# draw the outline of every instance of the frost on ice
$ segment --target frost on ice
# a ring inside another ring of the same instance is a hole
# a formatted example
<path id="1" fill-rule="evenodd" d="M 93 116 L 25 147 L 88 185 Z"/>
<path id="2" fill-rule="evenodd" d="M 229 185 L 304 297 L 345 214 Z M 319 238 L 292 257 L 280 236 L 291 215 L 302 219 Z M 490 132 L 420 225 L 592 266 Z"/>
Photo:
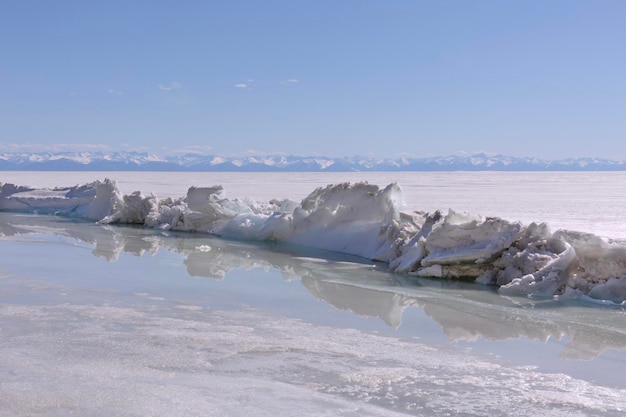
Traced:
<path id="1" fill-rule="evenodd" d="M 158 229 L 209 233 L 214 235 L 237 239 L 283 242 L 345 253 L 388 263 L 390 270 L 399 273 L 428 277 L 464 279 L 497 286 L 502 294 L 546 297 L 563 294 L 618 304 L 626 302 L 626 245 L 605 240 L 595 235 L 562 230 L 552 233 L 544 222 L 527 225 L 493 217 L 485 218 L 449 210 L 430 213 L 402 211 L 402 192 L 396 183 L 383 188 L 366 183 L 332 185 L 316 189 L 299 203 L 291 200 L 275 200 L 265 203 L 244 199 L 228 199 L 221 186 L 189 188 L 186 197 L 159 199 L 153 195 L 146 196 L 139 192 L 121 196 L 114 181 L 105 180 L 74 187 L 47 189 L 39 189 L 3 183 L 0 189 L 0 210 L 69 215 L 106 224 L 135 224 Z"/>

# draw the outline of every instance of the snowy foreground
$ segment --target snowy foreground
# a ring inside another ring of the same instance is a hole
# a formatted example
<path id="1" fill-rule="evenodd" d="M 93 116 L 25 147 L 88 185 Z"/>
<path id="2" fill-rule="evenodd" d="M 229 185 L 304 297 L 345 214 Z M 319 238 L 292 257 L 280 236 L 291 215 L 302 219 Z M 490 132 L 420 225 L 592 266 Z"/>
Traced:
<path id="1" fill-rule="evenodd" d="M 221 186 L 203 188 L 191 187 L 184 198 L 160 199 L 153 195 L 146 196 L 138 192 L 123 196 L 113 181 L 105 180 L 68 188 L 40 189 L 4 183 L 0 190 L 0 210 L 73 216 L 106 224 L 135 224 L 162 230 L 202 232 L 234 239 L 283 242 L 349 254 L 387 263 L 393 272 L 428 277 L 470 279 L 480 283 L 496 285 L 502 294 L 542 297 L 561 296 L 576 297 L 605 304 L 626 304 L 626 244 L 605 240 L 591 234 L 560 230 L 553 233 L 545 223 L 522 224 L 492 217 L 486 218 L 450 210 L 427 213 L 402 211 L 402 198 L 400 186 L 392 184 L 384 188 L 365 183 L 331 185 L 316 189 L 299 203 L 291 200 L 274 200 L 263 204 L 249 199 L 227 199 Z"/>

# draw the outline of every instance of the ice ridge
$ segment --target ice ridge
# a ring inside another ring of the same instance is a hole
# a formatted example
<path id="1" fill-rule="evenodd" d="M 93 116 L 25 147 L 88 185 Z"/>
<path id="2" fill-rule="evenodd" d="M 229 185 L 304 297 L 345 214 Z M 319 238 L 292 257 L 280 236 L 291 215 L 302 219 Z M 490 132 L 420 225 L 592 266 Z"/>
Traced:
<path id="1" fill-rule="evenodd" d="M 222 187 L 190 187 L 185 197 L 160 199 L 153 195 L 144 195 L 138 191 L 126 196 L 120 193 L 115 182 L 107 179 L 79 186 L 49 189 L 39 189 L 11 184 L 0 184 L 0 210 L 74 216 L 104 224 L 133 224 L 163 230 L 199 232 L 235 239 L 284 242 L 349 254 L 387 263 L 392 272 L 426 277 L 473 280 L 479 283 L 497 286 L 502 294 L 513 296 L 551 297 L 564 294 L 612 304 L 626 305 L 626 244 L 606 240 L 591 234 L 562 230 L 552 233 L 545 223 L 522 224 L 495 217 L 484 217 L 448 210 L 429 213 L 403 211 L 401 188 L 394 183 L 382 188 L 365 182 L 330 185 L 316 189 L 299 203 L 291 200 L 275 200 L 265 203 L 249 199 L 227 198 Z"/>

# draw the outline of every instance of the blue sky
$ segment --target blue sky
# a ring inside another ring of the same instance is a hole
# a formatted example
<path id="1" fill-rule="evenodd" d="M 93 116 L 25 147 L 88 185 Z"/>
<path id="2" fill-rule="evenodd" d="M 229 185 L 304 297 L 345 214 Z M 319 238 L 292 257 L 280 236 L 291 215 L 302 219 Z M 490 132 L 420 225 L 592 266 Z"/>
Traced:
<path id="1" fill-rule="evenodd" d="M 589 156 L 626 160 L 626 1 L 532 1 L 368 1 L 364 0 L 240 1 L 39 1 L 5 0 L 0 3 L 0 151 L 74 149 L 144 150 L 160 154 L 190 150 L 228 155 L 275 153 L 336 156 L 369 155 L 392 157 L 401 155 L 428 156 L 480 151 L 554 159 Z"/>

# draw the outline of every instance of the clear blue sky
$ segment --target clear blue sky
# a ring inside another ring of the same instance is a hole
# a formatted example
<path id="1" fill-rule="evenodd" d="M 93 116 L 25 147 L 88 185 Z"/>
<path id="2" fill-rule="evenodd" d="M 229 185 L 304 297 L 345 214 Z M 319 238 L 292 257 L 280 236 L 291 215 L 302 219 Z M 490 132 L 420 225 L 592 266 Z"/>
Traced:
<path id="1" fill-rule="evenodd" d="M 280 152 L 301 155 L 325 155 L 430 156 L 479 151 L 553 159 L 586 156 L 626 159 L 626 0 L 422 1 L 349 0 L 221 1 L 49 1 L 3 0 L 0 4 L 0 150 L 59 148 L 145 150 L 159 154 L 189 149 L 227 155 Z"/>

